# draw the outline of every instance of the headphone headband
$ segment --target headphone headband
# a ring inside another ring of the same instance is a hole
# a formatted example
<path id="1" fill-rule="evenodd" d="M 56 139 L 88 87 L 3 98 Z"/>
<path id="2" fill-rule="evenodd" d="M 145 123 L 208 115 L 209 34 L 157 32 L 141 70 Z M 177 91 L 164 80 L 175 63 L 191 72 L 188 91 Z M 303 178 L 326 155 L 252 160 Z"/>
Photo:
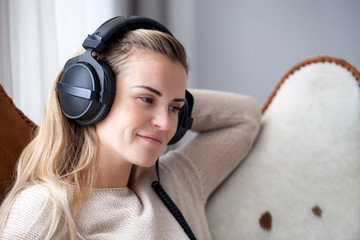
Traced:
<path id="1" fill-rule="evenodd" d="M 143 17 L 133 16 L 119 17 L 119 16 L 111 19 L 102 24 L 99 28 L 95 30 L 95 32 L 87 37 L 84 41 L 82 45 L 85 49 L 91 48 L 97 52 L 101 52 L 104 48 L 113 38 L 121 35 L 130 30 L 139 29 L 152 29 L 161 31 L 172 35 L 172 33 L 164 26 L 152 19 Z"/>

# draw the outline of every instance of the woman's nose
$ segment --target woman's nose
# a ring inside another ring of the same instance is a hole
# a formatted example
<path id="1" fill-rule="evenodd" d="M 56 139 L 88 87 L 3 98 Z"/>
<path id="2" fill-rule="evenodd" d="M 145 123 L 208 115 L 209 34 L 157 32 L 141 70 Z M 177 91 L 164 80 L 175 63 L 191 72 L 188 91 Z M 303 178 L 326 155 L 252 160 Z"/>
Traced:
<path id="1" fill-rule="evenodd" d="M 167 106 L 166 108 L 161 108 L 157 109 L 154 115 L 152 120 L 152 124 L 158 128 L 163 131 L 168 131 L 171 127 L 171 121 L 169 113 Z"/>

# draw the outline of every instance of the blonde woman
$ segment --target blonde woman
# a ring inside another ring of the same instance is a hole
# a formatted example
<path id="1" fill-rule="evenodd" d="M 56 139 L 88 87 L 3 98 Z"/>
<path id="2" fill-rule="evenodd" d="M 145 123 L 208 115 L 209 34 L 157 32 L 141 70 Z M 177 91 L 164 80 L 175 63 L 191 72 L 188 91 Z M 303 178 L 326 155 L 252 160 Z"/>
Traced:
<path id="1" fill-rule="evenodd" d="M 54 84 L 36 136 L 24 150 L 18 162 L 16 182 L 2 204 L 0 212 L 0 239 L 185 239 L 189 238 L 210 239 L 204 208 L 208 197 L 242 160 L 248 153 L 258 133 L 260 122 L 260 110 L 255 101 L 249 97 L 228 93 L 204 90 L 186 90 L 188 67 L 184 48 L 164 27 L 152 20 L 137 17 L 129 18 L 120 17 L 110 20 L 84 42 L 87 51 L 77 59 L 76 63 L 67 64 Z M 192 231 L 189 236 L 164 204 L 152 187 L 153 182 L 159 181 L 155 167 L 156 162 L 168 143 L 178 141 L 190 126 L 197 135 L 184 145 L 161 156 L 158 172 L 161 179 L 161 184 L 178 208 Z M 94 61 L 110 72 L 108 77 L 93 77 L 101 84 L 94 83 L 95 88 L 88 90 L 81 85 L 83 75 L 99 73 L 98 67 L 83 72 L 77 67 L 87 69 Z M 179 126 L 186 106 L 187 112 L 185 130 Z M 89 104 L 79 110 L 74 108 L 84 103 Z M 113 82 L 106 82 L 112 74 L 114 78 Z M 66 80 L 69 74 L 72 81 Z M 191 112 L 193 121 L 191 126 Z"/>

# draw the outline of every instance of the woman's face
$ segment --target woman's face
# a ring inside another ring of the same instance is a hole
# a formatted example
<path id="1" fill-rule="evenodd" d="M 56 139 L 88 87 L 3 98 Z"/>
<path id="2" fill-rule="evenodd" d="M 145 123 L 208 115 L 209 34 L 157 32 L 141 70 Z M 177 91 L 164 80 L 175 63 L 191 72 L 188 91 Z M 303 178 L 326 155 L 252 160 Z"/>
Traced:
<path id="1" fill-rule="evenodd" d="M 184 67 L 178 62 L 174 62 L 164 55 L 147 50 L 135 50 L 128 59 L 122 70 L 122 74 L 118 78 L 116 84 L 116 93 L 113 105 L 107 117 L 96 126 L 96 130 L 100 140 L 100 153 L 108 158 L 112 161 L 124 161 L 141 166 L 147 167 L 153 165 L 169 141 L 174 135 L 177 129 L 178 115 L 178 110 L 184 105 L 187 74 Z"/>

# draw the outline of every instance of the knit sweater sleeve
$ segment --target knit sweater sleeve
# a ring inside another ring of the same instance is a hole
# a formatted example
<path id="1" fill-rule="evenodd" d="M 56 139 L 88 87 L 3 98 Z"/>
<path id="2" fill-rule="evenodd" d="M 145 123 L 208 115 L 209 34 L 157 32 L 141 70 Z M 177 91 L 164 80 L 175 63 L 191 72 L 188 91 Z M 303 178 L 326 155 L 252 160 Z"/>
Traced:
<path id="1" fill-rule="evenodd" d="M 246 156 L 249 152 L 259 132 L 261 120 L 261 111 L 256 101 L 251 97 L 229 93 L 206 90 L 191 90 L 195 100 L 193 111 L 194 122 L 191 130 L 198 133 L 192 140 L 179 149 L 179 153 L 184 154 L 186 159 L 189 159 L 195 167 L 203 193 L 203 199 L 205 202 L 210 195 L 220 184 L 236 167 Z"/>
<path id="2" fill-rule="evenodd" d="M 20 192 L 13 204 L 2 232 L 0 233 L 1 239 L 7 239 L 11 240 L 26 239 L 32 240 L 39 239 L 45 239 L 47 234 L 49 231 L 51 223 L 51 216 L 53 211 L 53 207 L 49 198 L 48 193 L 45 188 L 38 186 L 32 186 Z"/>

